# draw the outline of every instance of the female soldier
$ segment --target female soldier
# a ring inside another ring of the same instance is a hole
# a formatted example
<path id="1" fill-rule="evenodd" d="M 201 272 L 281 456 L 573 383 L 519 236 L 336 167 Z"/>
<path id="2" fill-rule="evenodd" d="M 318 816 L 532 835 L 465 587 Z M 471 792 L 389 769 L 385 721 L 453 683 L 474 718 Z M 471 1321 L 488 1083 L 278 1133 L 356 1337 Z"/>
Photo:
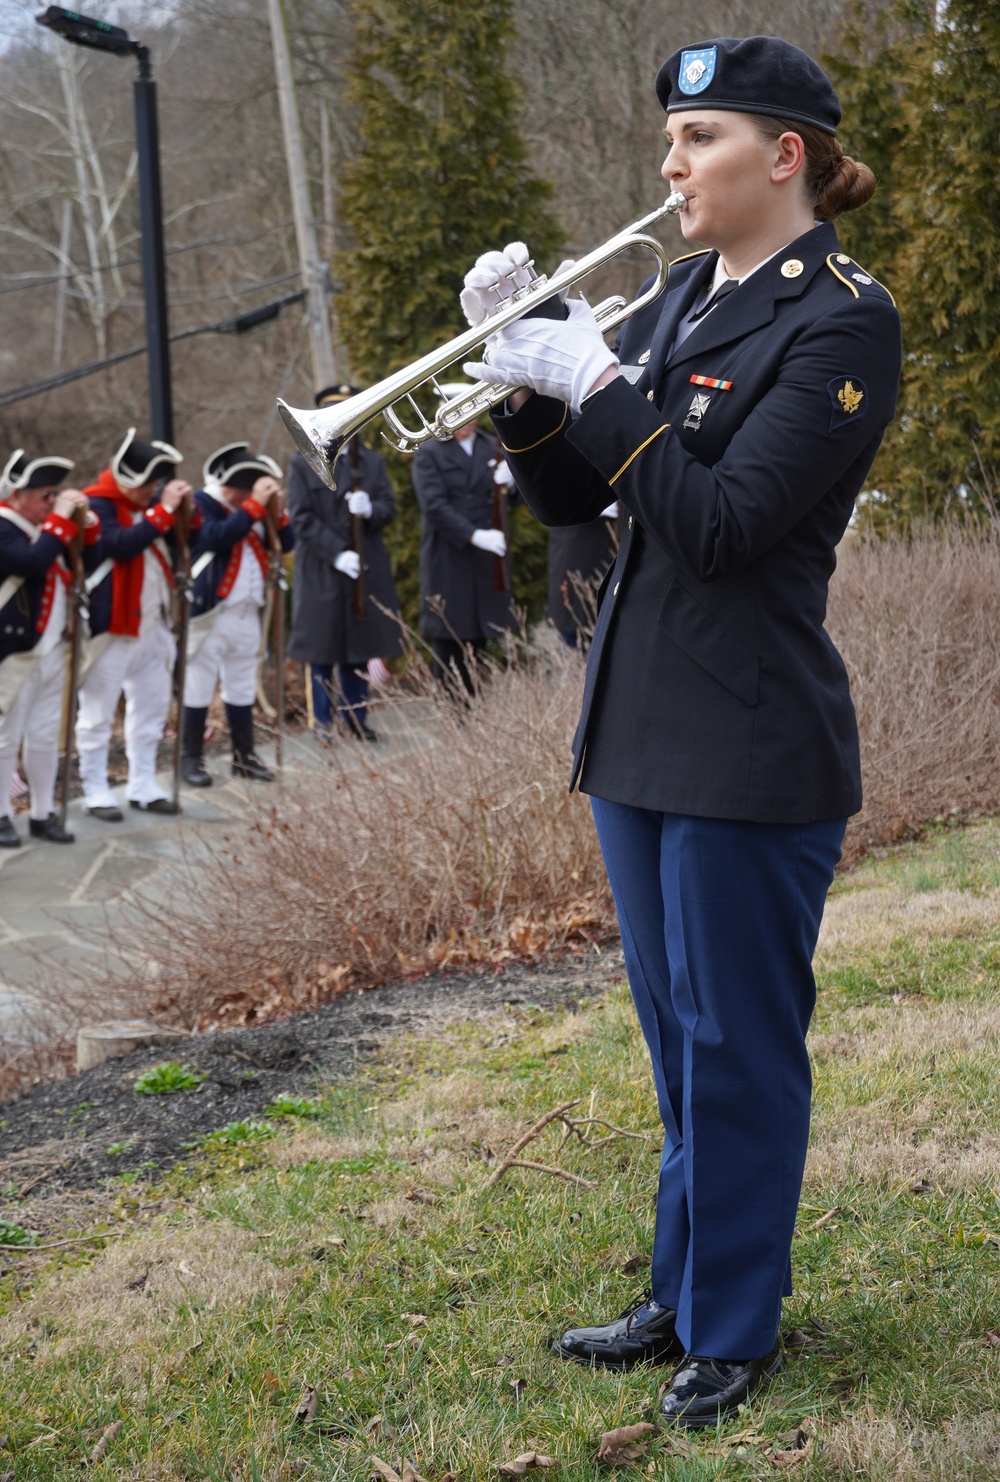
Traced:
<path id="1" fill-rule="evenodd" d="M 658 302 L 630 319 L 613 356 L 585 304 L 574 300 L 565 321 L 527 317 L 490 338 L 486 364 L 466 372 L 522 388 L 495 419 L 519 486 L 540 520 L 556 525 L 594 519 L 614 495 L 625 513 L 620 551 L 606 584 L 589 659 L 573 776 L 590 797 L 617 907 L 629 978 L 652 1063 L 665 1138 L 658 1189 L 651 1294 L 611 1324 L 568 1331 L 554 1346 L 562 1357 L 614 1367 L 682 1359 L 660 1403 L 663 1418 L 693 1427 L 724 1420 L 780 1366 L 778 1327 L 807 1143 L 811 1078 L 804 1040 L 816 994 L 811 960 L 847 817 L 861 806 L 858 739 L 845 668 L 822 625 L 834 555 L 895 404 L 901 356 L 897 315 L 889 294 L 839 249 L 832 219 L 871 197 L 872 173 L 843 155 L 834 135 L 842 112 L 828 77 L 799 49 L 771 36 L 709 41 L 674 53 L 658 72 L 656 92 L 667 115 L 665 181 L 684 197 L 681 231 L 708 248 L 680 260 Z M 486 257 L 468 275 L 462 301 L 472 322 L 483 321 L 497 301 L 489 282 L 509 292 L 524 280 L 522 243 Z"/>

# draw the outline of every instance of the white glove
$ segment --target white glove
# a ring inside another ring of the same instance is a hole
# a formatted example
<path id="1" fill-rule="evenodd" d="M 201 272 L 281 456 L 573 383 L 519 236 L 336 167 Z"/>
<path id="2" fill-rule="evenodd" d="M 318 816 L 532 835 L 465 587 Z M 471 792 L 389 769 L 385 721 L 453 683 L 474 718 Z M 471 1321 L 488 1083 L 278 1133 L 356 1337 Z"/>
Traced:
<path id="1" fill-rule="evenodd" d="M 369 494 L 363 490 L 356 490 L 347 494 L 347 504 L 350 514 L 359 516 L 368 520 L 372 514 L 372 503 Z"/>
<path id="2" fill-rule="evenodd" d="M 463 368 L 469 377 L 500 386 L 528 387 L 539 393 L 567 403 L 575 413 L 581 401 L 604 371 L 619 364 L 618 358 L 607 346 L 589 305 L 579 298 L 569 302 L 569 318 L 564 321 L 533 317 L 519 320 L 499 330 L 487 341 L 486 362 L 466 364 Z"/>
<path id="3" fill-rule="evenodd" d="M 474 531 L 470 539 L 472 545 L 497 557 L 503 558 L 506 554 L 507 548 L 506 539 L 502 530 L 490 529 L 480 529 Z"/>
<path id="4" fill-rule="evenodd" d="M 498 461 L 493 469 L 493 480 L 495 484 L 504 489 L 511 489 L 514 485 L 514 477 L 510 470 L 506 461 L 502 459 Z"/>
<path id="5" fill-rule="evenodd" d="M 348 576 L 351 580 L 356 580 L 360 574 L 361 566 L 360 556 L 354 550 L 345 550 L 335 560 L 333 564 L 336 570 Z"/>
<path id="6" fill-rule="evenodd" d="M 515 290 L 528 284 L 531 280 L 526 264 L 531 260 L 528 248 L 521 242 L 511 242 L 500 252 L 495 251 L 482 254 L 466 275 L 460 301 L 470 325 L 479 325 L 498 309 Z M 557 275 L 574 266 L 575 260 L 567 258 L 556 269 Z M 561 302 L 566 303 L 568 288 L 558 295 Z"/>
<path id="7" fill-rule="evenodd" d="M 609 520 L 618 518 L 619 508 L 618 501 L 615 500 L 602 510 L 600 517 Z"/>

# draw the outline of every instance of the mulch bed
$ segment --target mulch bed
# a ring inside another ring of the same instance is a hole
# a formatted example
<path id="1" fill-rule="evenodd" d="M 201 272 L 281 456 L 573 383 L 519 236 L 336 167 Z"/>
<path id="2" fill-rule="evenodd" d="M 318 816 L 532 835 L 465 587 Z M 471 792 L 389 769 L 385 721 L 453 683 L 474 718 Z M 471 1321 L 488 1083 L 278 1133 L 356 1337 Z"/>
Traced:
<path id="1" fill-rule="evenodd" d="M 625 973 L 619 949 L 612 948 L 601 953 L 530 964 L 510 963 L 491 973 L 440 974 L 340 998 L 316 1011 L 251 1028 L 208 1034 L 112 1060 L 79 1075 L 39 1085 L 20 1097 L 0 1104 L 0 1188 L 16 1200 L 95 1188 L 107 1179 L 140 1168 L 151 1177 L 187 1156 L 186 1144 L 233 1121 L 258 1117 L 279 1092 L 310 1095 L 319 1084 L 347 1081 L 361 1059 L 374 1057 L 393 1038 L 408 1033 L 424 1034 L 444 1024 L 498 1013 L 529 1014 L 534 1007 L 571 1007 L 621 981 Z M 162 1095 L 137 1095 L 133 1083 L 145 1068 L 172 1059 L 207 1074 L 196 1090 Z M 109 1156 L 109 1146 L 129 1143 L 128 1150 Z"/>

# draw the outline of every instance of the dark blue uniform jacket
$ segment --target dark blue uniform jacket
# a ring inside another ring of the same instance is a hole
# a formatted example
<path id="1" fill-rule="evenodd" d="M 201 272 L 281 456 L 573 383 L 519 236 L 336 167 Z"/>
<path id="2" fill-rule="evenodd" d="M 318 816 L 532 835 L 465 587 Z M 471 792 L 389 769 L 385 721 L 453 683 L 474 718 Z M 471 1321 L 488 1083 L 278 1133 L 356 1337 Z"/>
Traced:
<path id="1" fill-rule="evenodd" d="M 69 522 L 50 517 L 45 523 L 63 531 L 65 537 L 44 528 L 35 541 L 9 519 L 0 518 L 0 586 L 10 577 L 23 578 L 22 584 L 0 609 L 0 662 L 10 654 L 32 650 L 40 636 L 38 626 L 46 575 L 53 563 L 66 551 L 68 539 L 75 528 Z M 84 570 L 91 570 L 97 561 L 95 543 L 84 547 Z"/>
<path id="2" fill-rule="evenodd" d="M 191 559 L 193 568 L 207 552 L 213 557 L 195 578 L 192 615 L 196 616 L 213 609 L 220 599 L 219 592 L 234 548 L 249 535 L 253 525 L 264 518 L 264 509 L 251 496 L 240 509 L 233 511 L 206 491 L 198 490 L 193 498 L 201 521 L 199 527 L 192 531 Z M 282 550 L 287 553 L 294 548 L 294 536 L 285 514 L 279 521 L 279 537 Z M 251 549 L 245 549 L 241 559 L 257 560 Z"/>
<path id="3" fill-rule="evenodd" d="M 623 366 L 642 368 L 635 385 L 623 376 L 587 401 L 573 425 L 563 404 L 537 395 L 496 422 L 523 495 L 542 522 L 560 525 L 592 520 L 616 496 L 624 510 L 621 548 L 606 583 L 590 654 L 572 778 L 593 795 L 665 812 L 786 824 L 844 817 L 861 807 L 859 746 L 845 666 L 824 628 L 828 585 L 839 543 L 895 405 L 901 360 L 898 316 L 889 293 L 840 251 L 833 226 L 824 223 L 785 247 L 702 320 L 669 360 L 677 324 L 710 283 L 718 257 L 714 251 L 679 260 L 660 298 L 628 321 L 617 345 Z"/>

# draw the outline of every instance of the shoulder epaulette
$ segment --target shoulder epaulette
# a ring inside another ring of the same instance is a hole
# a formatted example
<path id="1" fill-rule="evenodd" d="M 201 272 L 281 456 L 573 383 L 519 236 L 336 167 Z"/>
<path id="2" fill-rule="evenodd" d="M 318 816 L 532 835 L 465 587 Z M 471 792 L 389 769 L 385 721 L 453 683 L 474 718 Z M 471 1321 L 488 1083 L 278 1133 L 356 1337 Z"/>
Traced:
<path id="1" fill-rule="evenodd" d="M 685 254 L 671 260 L 669 265 L 672 267 L 680 263 L 696 258 L 707 255 L 713 249 L 707 248 Z"/>
<path id="2" fill-rule="evenodd" d="M 895 301 L 889 290 L 869 274 L 844 253 L 832 253 L 826 259 L 826 265 L 835 276 L 850 289 L 856 298 L 860 298 L 863 289 L 876 288 L 886 295 L 895 307 Z"/>

